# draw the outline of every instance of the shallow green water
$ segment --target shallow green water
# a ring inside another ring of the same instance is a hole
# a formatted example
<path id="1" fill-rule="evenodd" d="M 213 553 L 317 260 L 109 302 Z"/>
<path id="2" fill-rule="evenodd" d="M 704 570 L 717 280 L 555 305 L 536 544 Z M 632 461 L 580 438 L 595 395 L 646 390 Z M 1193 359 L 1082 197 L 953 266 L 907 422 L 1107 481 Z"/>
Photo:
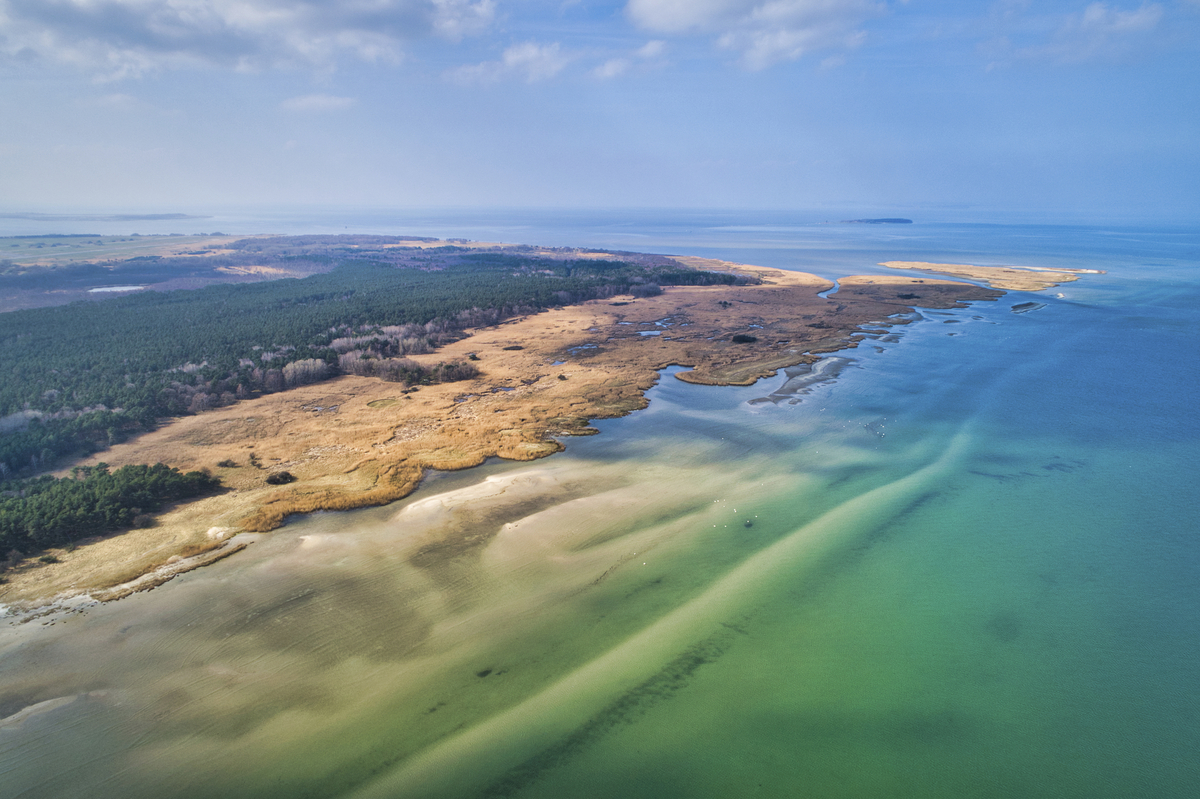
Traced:
<path id="1" fill-rule="evenodd" d="M 264 538 L 231 559 L 118 603 L 0 631 L 0 783 L 11 796 L 714 797 L 1191 796 L 1200 773 L 1198 552 L 1195 538 L 1197 421 L 1189 395 L 1199 384 L 1190 336 L 1200 293 L 1185 260 L 1160 253 L 1154 269 L 1119 259 L 1032 314 L 1010 313 L 1019 296 L 907 325 L 896 340 L 865 342 L 837 378 L 790 403 L 751 403 L 781 386 L 783 377 L 744 389 L 705 389 L 664 377 L 645 412 L 600 424 L 601 436 L 568 442 L 568 453 L 531 464 L 497 464 L 435 480 L 409 500 L 386 509 L 314 516 Z"/>

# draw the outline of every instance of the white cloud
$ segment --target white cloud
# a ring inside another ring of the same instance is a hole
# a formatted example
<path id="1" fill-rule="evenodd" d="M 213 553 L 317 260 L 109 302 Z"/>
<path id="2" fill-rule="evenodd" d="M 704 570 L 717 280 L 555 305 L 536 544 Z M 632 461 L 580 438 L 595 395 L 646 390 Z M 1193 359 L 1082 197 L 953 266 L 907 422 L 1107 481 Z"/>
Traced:
<path id="1" fill-rule="evenodd" d="M 452 70 L 446 75 L 453 81 L 465 84 L 489 84 L 508 79 L 518 79 L 530 83 L 547 80 L 557 75 L 571 61 L 571 56 L 563 52 L 558 43 L 543 45 L 531 41 L 512 46 L 505 50 L 500 60 L 485 62 Z"/>
<path id="2" fill-rule="evenodd" d="M 330 66 L 343 56 L 370 61 L 397 61 L 406 40 L 434 36 L 453 41 L 485 31 L 495 19 L 495 0 L 0 0 L 0 56 L 24 62 L 59 62 L 91 70 L 105 78 L 119 78 L 158 69 L 194 64 L 211 64 L 249 70 L 283 65 Z"/>
<path id="3" fill-rule="evenodd" d="M 299 112 L 315 112 L 319 113 L 343 110 L 352 107 L 357 101 L 353 98 L 327 95 L 323 94 L 313 94 L 290 98 L 280 103 L 280 107 L 285 110 Z"/>
<path id="4" fill-rule="evenodd" d="M 433 17 L 433 29 L 445 38 L 456 41 L 466 36 L 478 35 L 484 32 L 491 26 L 495 16 L 495 0 L 480 0 L 476 3 L 469 0 L 431 0 L 435 10 Z"/>
<path id="5" fill-rule="evenodd" d="M 1092 2 L 1079 12 L 1061 17 L 1040 42 L 1018 39 L 1021 44 L 1017 45 L 1007 36 L 1000 37 L 990 46 L 994 54 L 1026 60 L 1047 60 L 1062 63 L 1072 63 L 1119 58 L 1139 47 L 1150 47 L 1164 17 L 1163 7 L 1157 3 L 1145 3 L 1134 9 L 1115 8 L 1104 2 Z"/>
<path id="6" fill-rule="evenodd" d="M 836 69 L 845 65 L 847 59 L 844 54 L 839 53 L 828 57 L 824 59 L 820 62 L 820 68 L 824 71 Z"/>
<path id="7" fill-rule="evenodd" d="M 636 66 L 644 66 L 660 63 L 666 49 L 666 43 L 661 40 L 651 40 L 628 56 L 609 59 L 591 71 L 593 75 L 602 79 L 609 79 L 621 76 Z"/>
<path id="8" fill-rule="evenodd" d="M 621 76 L 627 72 L 632 65 L 631 60 L 626 58 L 614 58 L 606 61 L 592 71 L 592 74 L 602 79 L 609 79 Z"/>
<path id="9" fill-rule="evenodd" d="M 643 59 L 653 59 L 661 57 L 665 53 L 666 47 L 666 43 L 661 40 L 651 40 L 636 51 L 637 57 Z"/>
<path id="10" fill-rule="evenodd" d="M 749 5 L 735 0 L 630 0 L 625 11 L 635 23 L 644 28 L 665 33 L 680 33 L 711 30 L 714 26 L 729 21 L 738 15 L 735 7 Z"/>
<path id="11" fill-rule="evenodd" d="M 1083 13 L 1079 26 L 1084 30 L 1104 34 L 1146 31 L 1155 28 L 1162 17 L 1162 7 L 1156 3 L 1145 5 L 1134 11 L 1122 11 L 1110 9 L 1106 3 L 1097 2 L 1088 6 Z"/>
<path id="12" fill-rule="evenodd" d="M 885 4 L 871 0 L 629 0 L 625 11 L 633 22 L 644 29 L 669 34 L 700 34 L 715 35 L 718 46 L 740 53 L 743 65 L 751 69 L 761 69 L 780 61 L 796 59 L 812 51 L 828 49 L 849 49 L 859 45 L 864 35 L 859 28 L 866 20 L 883 12 Z"/>

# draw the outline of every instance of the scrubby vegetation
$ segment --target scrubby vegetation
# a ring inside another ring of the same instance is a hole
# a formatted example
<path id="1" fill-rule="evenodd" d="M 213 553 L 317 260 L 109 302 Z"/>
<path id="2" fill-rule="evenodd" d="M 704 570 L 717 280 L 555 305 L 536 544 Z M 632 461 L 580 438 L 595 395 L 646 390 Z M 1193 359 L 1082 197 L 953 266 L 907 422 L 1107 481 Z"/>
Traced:
<path id="1" fill-rule="evenodd" d="M 630 288 L 632 296 L 644 298 L 647 297 L 658 296 L 663 293 L 661 286 L 655 283 L 645 283 L 647 284 L 636 285 Z"/>
<path id="2" fill-rule="evenodd" d="M 102 267 L 109 280 L 128 274 L 170 274 L 176 267 L 191 274 L 220 266 L 303 261 L 329 270 L 311 277 L 167 292 L 145 292 L 103 300 L 0 314 L 0 481 L 38 472 L 63 456 L 97 451 L 155 424 L 158 419 L 192 413 L 342 374 L 370 375 L 410 385 L 466 379 L 479 373 L 472 363 L 449 363 L 423 367 L 405 356 L 428 353 L 463 335 L 463 331 L 559 305 L 632 292 L 650 297 L 664 285 L 728 284 L 743 280 L 732 275 L 688 269 L 662 257 L 640 256 L 626 260 L 568 257 L 516 248 L 484 252 L 453 246 L 421 249 L 396 247 L 396 238 L 359 236 L 255 238 L 233 243 L 230 253 L 176 258 L 139 258 Z M 61 275 L 93 275 L 95 264 L 61 267 Z M 43 275 L 9 273 L 1 282 L 50 279 Z"/>
<path id="3" fill-rule="evenodd" d="M 46 476 L 17 483 L 0 498 L 0 550 L 12 556 L 64 544 L 86 537 L 148 524 L 153 520 L 150 514 L 167 503 L 210 493 L 220 485 L 216 478 L 201 472 L 182 473 L 161 463 L 154 466 L 129 465 L 110 472 L 105 464 L 75 469 L 72 477 L 60 479 Z"/>

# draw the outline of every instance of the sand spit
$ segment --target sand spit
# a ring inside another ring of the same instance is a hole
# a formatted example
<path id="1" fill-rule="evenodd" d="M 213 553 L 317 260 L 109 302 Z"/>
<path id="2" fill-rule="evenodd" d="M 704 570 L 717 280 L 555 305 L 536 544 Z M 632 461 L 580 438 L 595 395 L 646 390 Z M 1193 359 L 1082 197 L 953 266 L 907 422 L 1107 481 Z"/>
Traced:
<path id="1" fill-rule="evenodd" d="M 1038 291 L 1076 280 L 1080 274 L 1101 274 L 1101 270 L 1052 270 L 1033 267 L 997 267 L 901 261 L 890 261 L 879 264 L 889 268 L 918 270 L 985 282 L 996 289 L 1021 291 Z"/>
<path id="2" fill-rule="evenodd" d="M 835 356 L 830 356 L 811 364 L 801 364 L 783 369 L 788 379 L 784 384 L 765 397 L 748 401 L 753 405 L 768 403 L 777 404 L 784 402 L 791 404 L 797 404 L 802 396 L 810 393 L 815 386 L 835 380 L 846 367 L 853 363 L 853 359 Z"/>
<path id="3" fill-rule="evenodd" d="M 211 549 L 187 556 L 175 554 L 165 562 L 127 581 L 117 583 L 106 588 L 83 591 L 63 590 L 43 601 L 20 600 L 9 604 L 0 605 L 0 616 L 9 624 L 21 625 L 39 621 L 44 625 L 50 625 L 67 616 L 85 612 L 97 603 L 115 601 L 137 593 L 150 590 L 192 570 L 217 562 L 246 548 L 252 541 L 252 536 L 245 535 L 215 543 Z"/>
<path id="4" fill-rule="evenodd" d="M 120 599 L 138 592 L 149 590 L 162 584 L 187 571 L 214 563 L 240 551 L 249 545 L 250 541 L 229 541 L 217 545 L 214 549 L 186 558 L 173 559 L 155 569 L 132 580 L 92 594 L 93 599 L 103 602 Z"/>
<path id="5" fill-rule="evenodd" d="M 228 534 L 273 530 L 293 514 L 381 505 L 411 494 L 427 469 L 452 470 L 480 465 L 489 457 L 528 461 L 561 451 L 561 437 L 594 433 L 588 421 L 625 415 L 646 405 L 645 393 L 658 380 L 658 371 L 673 364 L 692 368 L 676 376 L 688 382 L 712 385 L 749 385 L 784 368 L 817 361 L 821 354 L 856 346 L 865 334 L 859 328 L 908 323 L 911 307 L 962 308 L 965 301 L 997 299 L 1003 293 L 962 283 L 898 276 L 845 278 L 828 299 L 817 296 L 834 284 L 814 275 L 694 258 L 677 259 L 690 266 L 756 275 L 761 285 L 669 288 L 652 298 L 620 297 L 556 309 L 481 330 L 432 354 L 412 358 L 429 363 L 475 357 L 482 374 L 474 380 L 409 389 L 373 378 L 345 376 L 177 420 L 82 462 L 86 466 L 102 461 L 114 466 L 161 462 L 186 470 L 206 468 L 221 477 L 227 492 L 180 506 L 159 518 L 157 526 L 86 543 L 70 551 L 54 551 L 61 563 L 30 563 L 10 572 L 0 591 L 0 602 L 24 606 L 65 594 L 100 594 L 186 557 L 226 550 Z M 272 487 L 265 478 L 284 469 L 299 479 L 292 484 Z"/>

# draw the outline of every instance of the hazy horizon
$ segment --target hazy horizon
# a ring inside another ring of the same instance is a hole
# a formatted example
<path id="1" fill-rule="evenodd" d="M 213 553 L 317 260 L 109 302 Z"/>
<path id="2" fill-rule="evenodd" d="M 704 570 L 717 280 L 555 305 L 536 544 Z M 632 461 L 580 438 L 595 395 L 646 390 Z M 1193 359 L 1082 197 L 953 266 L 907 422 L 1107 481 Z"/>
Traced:
<path id="1" fill-rule="evenodd" d="M 7 122 L 0 131 L 0 210 L 7 212 L 211 213 L 213 209 L 303 209 L 774 208 L 980 221 L 999 214 L 1052 219 L 1186 219 L 1200 211 L 1195 175 L 1200 174 L 1200 2 L 1194 0 L 961 4 L 856 0 L 630 0 L 624 2 L 469 0 L 399 0 L 310 2 L 195 0 L 0 0 L 0 104 Z"/>

